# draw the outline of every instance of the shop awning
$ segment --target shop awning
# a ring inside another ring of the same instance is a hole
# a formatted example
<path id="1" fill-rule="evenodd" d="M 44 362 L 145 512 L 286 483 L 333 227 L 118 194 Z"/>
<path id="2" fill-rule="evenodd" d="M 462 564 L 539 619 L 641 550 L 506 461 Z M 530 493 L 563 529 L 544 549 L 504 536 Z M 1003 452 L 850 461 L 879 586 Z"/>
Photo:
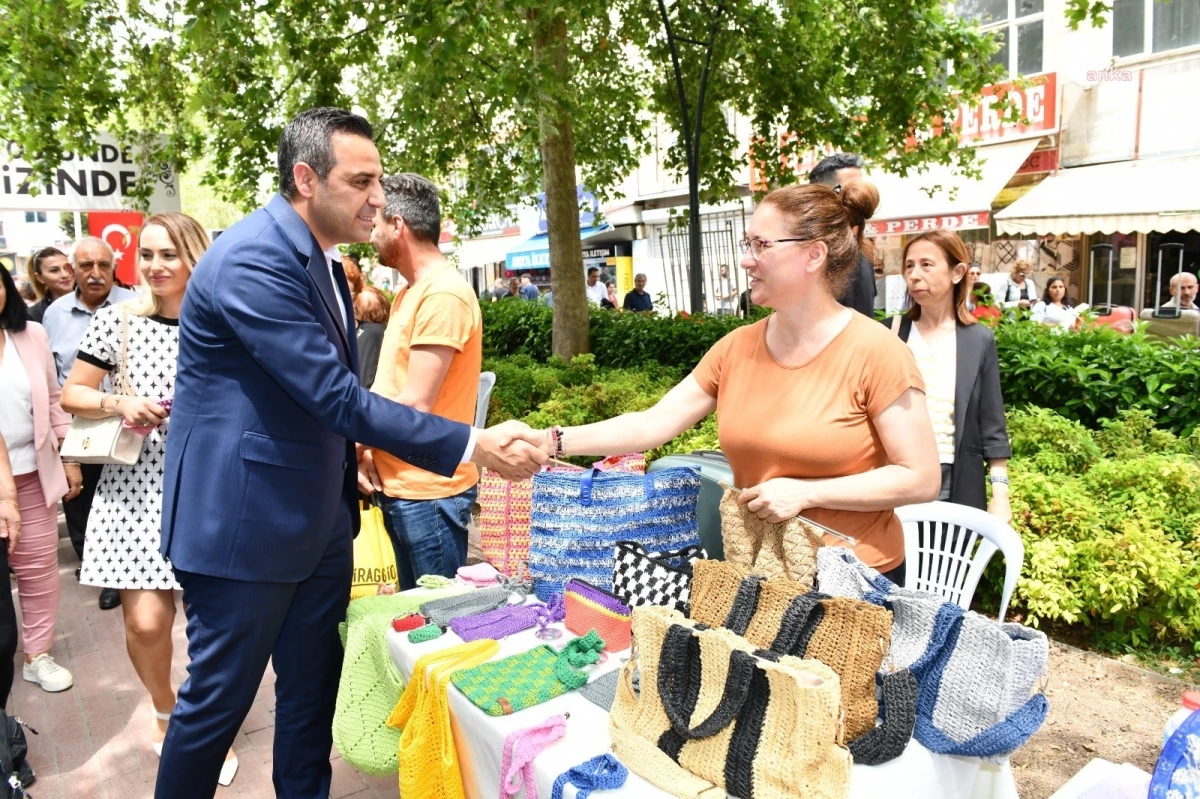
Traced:
<path id="1" fill-rule="evenodd" d="M 918 232 L 922 230 L 943 228 L 956 229 L 988 228 L 992 204 L 997 196 L 1036 147 L 1040 139 L 1036 138 L 979 147 L 977 153 L 980 160 L 980 179 L 971 179 L 954 173 L 949 166 L 935 165 L 920 173 L 914 173 L 904 177 L 889 173 L 868 173 L 866 177 L 880 192 L 880 204 L 866 231 L 868 236 Z"/>
<path id="2" fill-rule="evenodd" d="M 545 269 L 550 267 L 548 233 L 541 233 L 519 243 L 509 249 L 505 258 L 507 271 L 517 271 Z M 596 227 L 582 228 L 580 232 L 581 241 L 609 230 L 608 224 Z"/>
<path id="3" fill-rule="evenodd" d="M 457 251 L 460 268 L 468 269 L 493 263 L 505 261 L 507 254 L 515 242 L 519 242 L 519 238 L 514 236 L 492 236 L 473 239 L 464 239 Z"/>
<path id="4" fill-rule="evenodd" d="M 1004 234 L 1075 235 L 1089 233 L 1140 233 L 1200 230 L 1200 157 L 1181 159 L 1129 161 L 1064 169 L 1050 176 L 996 216 L 997 230 Z"/>

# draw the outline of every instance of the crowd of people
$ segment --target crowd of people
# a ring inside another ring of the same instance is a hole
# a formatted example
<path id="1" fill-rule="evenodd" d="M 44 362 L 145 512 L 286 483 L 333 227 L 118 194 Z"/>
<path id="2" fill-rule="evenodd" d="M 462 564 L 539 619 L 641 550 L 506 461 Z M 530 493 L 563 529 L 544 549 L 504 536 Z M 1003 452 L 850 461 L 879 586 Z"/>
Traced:
<path id="1" fill-rule="evenodd" d="M 59 595 L 56 507 L 62 501 L 81 583 L 101 587 L 101 608 L 122 607 L 129 657 L 151 700 L 158 797 L 209 797 L 238 770 L 231 746 L 272 657 L 276 674 L 274 785 L 281 797 L 325 797 L 329 791 L 331 726 L 341 660 L 338 633 L 350 592 L 352 539 L 363 494 L 379 506 L 396 554 L 399 588 L 412 588 L 421 575 L 453 576 L 466 559 L 467 529 L 482 466 L 508 479 L 528 479 L 552 458 L 650 451 L 718 410 L 718 435 L 747 509 L 772 522 L 805 515 L 856 538 L 862 560 L 903 585 L 906 566 L 897 506 L 940 499 L 978 507 L 1008 521 L 1007 438 L 994 337 L 977 319 L 991 306 L 961 239 L 950 231 L 911 236 L 902 255 L 910 308 L 884 325 L 874 322 L 874 260 L 864 230 L 880 201 L 857 156 L 834 155 L 816 169 L 809 184 L 772 190 L 757 206 L 739 248 L 748 286 L 743 301 L 773 312 L 728 334 L 653 408 L 590 425 L 532 430 L 516 421 L 481 430 L 474 425 L 483 346 L 480 300 L 438 248 L 442 222 L 437 186 L 418 174 L 385 175 L 367 120 L 336 108 L 304 111 L 284 128 L 278 151 L 279 194 L 211 243 L 201 223 L 179 212 L 150 216 L 137 245 L 140 292 L 114 284 L 112 251 L 101 239 L 82 239 L 70 253 L 40 249 L 29 262 L 32 303 L 22 297 L 12 275 L 0 268 L 0 527 L 0 563 L 15 572 L 23 620 L 18 631 L 10 593 L 0 591 L 0 698 L 7 699 L 19 639 L 24 645 L 23 677 L 50 692 L 70 689 L 74 677 L 50 657 Z M 72 418 L 115 420 L 145 436 L 137 463 L 81 465 L 59 456 Z M 1020 305 L 1048 324 L 1063 324 L 1071 310 L 1061 280 L 1050 280 L 1040 301 L 1026 265 L 1018 264 L 999 303 Z M 337 245 L 368 242 L 404 280 L 391 302 Z M 593 266 L 584 279 L 589 302 L 630 311 L 653 311 L 644 273 L 621 301 Z M 177 688 L 170 681 L 177 590 L 188 618 L 189 678 Z M 526 276 L 497 282 L 491 300 L 554 301 Z M 1195 302 L 1195 279 L 1171 287 L 1184 308 Z M 721 308 L 738 300 L 725 270 Z"/>

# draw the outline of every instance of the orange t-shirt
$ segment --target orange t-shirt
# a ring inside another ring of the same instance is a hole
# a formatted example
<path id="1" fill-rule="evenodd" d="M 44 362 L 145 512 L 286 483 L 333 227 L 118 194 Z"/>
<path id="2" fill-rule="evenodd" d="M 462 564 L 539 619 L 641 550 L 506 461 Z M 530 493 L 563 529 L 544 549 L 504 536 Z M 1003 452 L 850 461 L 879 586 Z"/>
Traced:
<path id="1" fill-rule="evenodd" d="M 908 346 L 882 325 L 856 313 L 844 329 L 814 358 L 802 366 L 784 367 L 768 351 L 766 336 L 768 319 L 733 330 L 710 349 L 692 374 L 703 390 L 717 399 L 719 441 L 739 487 L 750 487 L 776 477 L 816 479 L 854 475 L 887 465 L 888 457 L 871 420 L 910 388 L 925 389 L 922 378 Z M 904 557 L 903 531 L 893 511 L 862 512 L 811 508 L 803 515 L 859 540 L 855 553 L 867 564 L 884 572 L 898 566 Z"/>
<path id="2" fill-rule="evenodd" d="M 393 400 L 398 398 L 407 381 L 411 347 L 422 345 L 442 345 L 456 350 L 431 410 L 433 414 L 467 424 L 474 423 L 482 356 L 482 322 L 477 297 L 456 269 L 448 266 L 398 291 L 381 345 L 378 368 L 372 391 Z M 452 477 L 447 478 L 419 469 L 381 450 L 374 450 L 375 461 L 387 496 L 415 500 L 442 499 L 461 493 L 475 485 L 480 477 L 473 463 L 460 464 Z"/>

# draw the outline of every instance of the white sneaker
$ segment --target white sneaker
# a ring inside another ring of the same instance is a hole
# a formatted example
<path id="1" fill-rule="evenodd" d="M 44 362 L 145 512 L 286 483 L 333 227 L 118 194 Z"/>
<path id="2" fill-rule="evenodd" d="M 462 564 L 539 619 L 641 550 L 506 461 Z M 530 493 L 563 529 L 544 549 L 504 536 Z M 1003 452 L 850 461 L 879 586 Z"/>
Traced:
<path id="1" fill-rule="evenodd" d="M 73 686 L 73 676 L 68 670 L 60 666 L 47 654 L 42 654 L 33 659 L 32 662 L 23 665 L 22 674 L 24 680 L 37 683 L 45 692 L 61 692 Z"/>

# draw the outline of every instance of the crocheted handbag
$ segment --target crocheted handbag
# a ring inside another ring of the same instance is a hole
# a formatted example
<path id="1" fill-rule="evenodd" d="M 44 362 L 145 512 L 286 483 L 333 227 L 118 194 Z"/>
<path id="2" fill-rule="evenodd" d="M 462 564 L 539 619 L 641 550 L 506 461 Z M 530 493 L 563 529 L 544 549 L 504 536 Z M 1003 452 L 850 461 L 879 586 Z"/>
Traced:
<path id="1" fill-rule="evenodd" d="M 507 715 L 542 703 L 587 683 L 587 674 L 582 671 L 583 666 L 597 662 L 605 642 L 592 630 L 586 636 L 572 640 L 560 651 L 544 644 L 522 653 L 457 672 L 452 679 L 453 684 L 473 703 L 492 716 Z"/>
<path id="2" fill-rule="evenodd" d="M 397 770 L 397 747 L 401 733 L 387 726 L 386 721 L 404 687 L 404 681 L 396 670 L 388 651 L 386 636 L 393 619 L 411 612 L 431 597 L 443 597 L 458 594 L 469 589 L 457 586 L 433 592 L 371 596 L 351 602 L 347 610 L 347 619 L 339 628 L 345 652 L 340 676 L 332 731 L 334 744 L 344 760 L 365 773 L 377 776 L 395 774 Z"/>
<path id="3" fill-rule="evenodd" d="M 566 583 L 563 596 L 565 605 L 565 627 L 577 635 L 583 635 L 594 629 L 605 642 L 605 650 L 617 652 L 630 647 L 631 623 L 631 609 L 612 594 L 597 588 L 582 580 L 572 579 Z"/>
<path id="4" fill-rule="evenodd" d="M 668 468 L 644 476 L 594 470 L 579 473 L 543 472 L 535 475 L 529 560 L 536 594 L 545 601 L 553 592 L 561 592 L 566 581 L 577 577 L 606 590 L 611 590 L 616 542 L 634 538 L 650 549 L 667 549 L 700 544 L 696 512 L 700 488 L 699 474 L 687 468 Z"/>
<path id="5" fill-rule="evenodd" d="M 892 642 L 882 666 L 885 673 L 909 669 L 919 685 L 914 737 L 927 748 L 937 753 L 1001 759 L 1020 747 L 1041 726 L 1048 711 L 1048 702 L 1038 686 L 1048 671 L 1048 641 L 1044 633 L 1018 624 L 997 622 L 947 602 L 930 593 L 901 589 L 862 563 L 847 549 L 829 548 L 830 554 L 821 553 L 819 581 L 825 591 L 839 590 L 890 606 L 893 612 Z"/>
<path id="6" fill-rule="evenodd" d="M 487 660 L 500 649 L 497 641 L 485 640 L 455 646 L 423 656 L 414 664 L 412 677 L 387 721 L 389 725 L 402 730 L 398 745 L 399 773 L 399 794 L 407 799 L 465 799 L 457 754 L 450 724 L 447 694 L 448 681 L 457 670 L 472 667 Z"/>
<path id="7" fill-rule="evenodd" d="M 480 479 L 477 500 L 481 508 L 477 523 L 480 533 L 482 550 L 487 560 L 502 573 L 525 580 L 529 580 L 530 518 L 533 490 L 532 482 L 510 482 L 484 469 Z M 635 453 L 622 456 L 611 456 L 594 464 L 598 469 L 644 473 L 646 465 L 644 454 Z M 548 471 L 581 472 L 582 468 L 564 464 Z"/>
<path id="8" fill-rule="evenodd" d="M 678 797 L 753 797 L 761 799 L 835 799 L 849 794 L 851 756 L 842 744 L 840 725 L 841 711 L 838 678 L 828 667 L 816 661 L 758 651 L 747 641 L 728 630 L 698 626 L 672 609 L 644 606 L 633 609 L 633 625 L 638 655 L 623 666 L 610 718 L 610 732 L 616 754 L 631 770 Z M 640 667 L 640 693 L 635 695 L 631 678 Z"/>
<path id="9" fill-rule="evenodd" d="M 543 629 L 551 623 L 564 620 L 565 610 L 561 597 L 555 596 L 548 604 L 536 603 L 521 605 L 506 605 L 485 613 L 453 619 L 448 626 L 462 641 L 470 641 L 488 638 L 498 640 L 539 624 Z"/>
<path id="10" fill-rule="evenodd" d="M 737 502 L 737 494 L 726 488 L 719 505 L 722 535 L 726 560 L 767 578 L 784 577 L 799 583 L 807 590 L 812 588 L 816 567 L 816 551 L 823 546 L 823 533 L 797 518 L 780 523 L 771 523 L 759 518 Z"/>
<path id="11" fill-rule="evenodd" d="M 692 565 L 695 560 L 708 557 L 703 547 L 691 546 L 674 551 L 650 553 L 637 541 L 617 541 L 613 574 L 613 591 L 627 606 L 654 605 L 671 607 L 686 614 L 689 608 L 692 577 Z"/>
<path id="12" fill-rule="evenodd" d="M 706 560 L 696 563 L 694 621 L 724 627 L 746 637 L 750 643 L 776 653 L 818 659 L 839 675 L 842 703 L 846 713 L 845 738 L 851 742 L 874 729 L 879 708 L 876 696 L 876 676 L 888 647 L 893 615 L 882 607 L 843 597 L 835 598 L 813 592 L 805 592 L 799 584 L 785 579 L 767 579 L 749 575 L 732 563 Z M 898 709 L 896 719 L 911 717 L 915 709 Z"/>

